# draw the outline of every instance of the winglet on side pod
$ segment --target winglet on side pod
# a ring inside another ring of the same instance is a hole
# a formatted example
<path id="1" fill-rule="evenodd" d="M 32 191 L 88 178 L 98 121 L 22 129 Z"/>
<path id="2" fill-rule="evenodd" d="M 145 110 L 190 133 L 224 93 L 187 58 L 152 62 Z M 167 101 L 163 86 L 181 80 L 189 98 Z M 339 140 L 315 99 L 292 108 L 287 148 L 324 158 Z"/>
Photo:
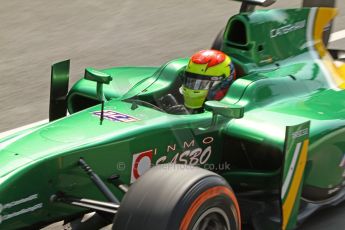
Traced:
<path id="1" fill-rule="evenodd" d="M 51 82 L 50 95 L 49 118 L 50 122 L 66 116 L 67 110 L 67 103 L 66 99 L 68 91 L 69 78 L 70 60 L 66 60 L 61 62 L 53 64 L 51 68 Z"/>
<path id="2" fill-rule="evenodd" d="M 281 225 L 283 230 L 289 229 L 293 229 L 297 223 L 297 219 L 300 202 L 301 192 L 303 184 L 305 167 L 307 162 L 309 139 L 310 121 L 294 126 L 288 126 L 286 129 L 286 133 L 284 151 L 284 155 L 282 171 L 281 202 L 281 210 L 282 218 Z"/>

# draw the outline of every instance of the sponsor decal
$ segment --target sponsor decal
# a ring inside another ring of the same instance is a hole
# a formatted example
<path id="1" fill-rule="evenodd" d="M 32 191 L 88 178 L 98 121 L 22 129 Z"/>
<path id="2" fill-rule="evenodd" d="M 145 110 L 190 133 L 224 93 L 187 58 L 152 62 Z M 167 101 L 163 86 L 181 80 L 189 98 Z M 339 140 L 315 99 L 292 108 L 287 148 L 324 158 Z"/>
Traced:
<path id="1" fill-rule="evenodd" d="M 290 33 L 303 28 L 306 26 L 306 20 L 304 20 L 291 24 L 286 25 L 279 28 L 272 29 L 270 33 L 270 37 L 273 38 L 288 34 L 289 33 Z"/>
<path id="2" fill-rule="evenodd" d="M 292 134 L 293 139 L 300 138 L 298 137 L 304 136 L 309 134 L 309 129 L 307 128 L 305 129 L 303 129 L 293 133 Z"/>
<path id="3" fill-rule="evenodd" d="M 199 165 L 205 164 L 209 159 L 212 153 L 212 148 L 213 147 L 209 146 L 204 149 L 199 147 L 200 148 L 189 149 L 191 150 L 186 150 L 180 153 L 176 153 L 173 157 L 171 161 L 167 162 L 167 156 L 163 156 L 159 158 L 156 162 L 157 166 L 159 164 L 168 163 L 172 163 L 176 164 L 176 163 L 192 165 L 194 166 Z"/>
<path id="4" fill-rule="evenodd" d="M 152 162 L 153 150 L 149 150 L 144 152 L 138 153 L 133 155 L 132 167 L 131 178 L 131 183 L 133 183 L 135 181 L 148 170 L 151 168 Z"/>
<path id="5" fill-rule="evenodd" d="M 0 204 L 0 224 L 5 221 L 9 219 L 13 218 L 26 213 L 32 212 L 43 207 L 43 204 L 41 203 L 36 204 L 33 206 L 29 206 L 31 207 L 24 208 L 18 211 L 3 215 L 1 215 L 2 212 L 7 209 L 10 209 L 18 205 L 20 205 L 36 199 L 38 199 L 38 194 L 34 194 L 32 195 L 31 195 L 22 199 L 21 199 L 4 204 Z"/>
<path id="6" fill-rule="evenodd" d="M 208 146 L 203 148 L 201 147 L 196 147 L 195 144 L 195 140 L 188 141 L 184 141 L 183 143 L 183 147 L 184 151 L 182 152 L 175 153 L 171 161 L 167 161 L 168 157 L 166 155 L 161 157 L 156 161 L 156 165 L 166 163 L 175 163 L 192 165 L 194 165 L 192 166 L 205 164 L 209 159 L 212 153 L 212 148 L 210 144 L 214 141 L 213 137 L 205 137 L 202 141 L 203 144 Z M 172 144 L 174 145 L 168 145 L 166 151 L 166 153 L 177 150 L 176 149 L 176 144 Z"/>
<path id="7" fill-rule="evenodd" d="M 115 122 L 134 122 L 139 121 L 139 119 L 129 115 L 125 114 L 110 110 L 105 110 L 104 113 L 104 119 L 109 120 Z M 99 117 L 101 117 L 101 111 L 96 111 L 91 113 L 94 114 L 92 115 Z"/>
<path id="8" fill-rule="evenodd" d="M 35 194 L 31 195 L 25 198 L 17 200 L 18 201 L 13 201 L 9 203 L 4 204 L 0 204 L 0 213 L 4 210 L 10 208 L 14 207 L 14 206 L 28 202 L 34 200 L 38 198 L 38 194 Z"/>
<path id="9" fill-rule="evenodd" d="M 138 153 L 133 155 L 131 175 L 131 184 L 135 181 L 154 165 L 162 164 L 167 163 L 179 164 L 194 165 L 192 166 L 202 165 L 206 164 L 210 158 L 212 154 L 212 148 L 211 144 L 213 143 L 214 139 L 213 137 L 205 137 L 202 141 L 202 145 L 206 146 L 196 146 L 196 143 L 194 139 L 189 141 L 184 141 L 181 147 L 184 149 L 176 153 L 177 144 L 173 144 L 169 145 L 165 148 L 166 155 L 160 156 L 153 164 L 152 160 L 153 156 L 157 154 L 157 148 L 149 150 L 144 152 Z"/>
<path id="10" fill-rule="evenodd" d="M 36 211 L 38 209 L 42 208 L 44 204 L 40 203 L 38 204 L 37 204 L 33 206 L 26 208 L 19 210 L 21 211 L 10 213 L 11 214 L 7 214 L 3 216 L 0 215 L 0 224 L 4 221 L 5 221 L 12 218 L 16 217 L 23 214 Z"/>

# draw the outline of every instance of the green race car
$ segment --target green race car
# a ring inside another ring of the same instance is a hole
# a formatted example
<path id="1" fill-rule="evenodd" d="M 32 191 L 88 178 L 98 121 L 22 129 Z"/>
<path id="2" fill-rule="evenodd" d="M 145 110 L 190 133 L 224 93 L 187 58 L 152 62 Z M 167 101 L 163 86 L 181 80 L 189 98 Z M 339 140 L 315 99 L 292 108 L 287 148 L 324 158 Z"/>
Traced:
<path id="1" fill-rule="evenodd" d="M 196 229 L 292 229 L 317 210 L 340 203 L 345 197 L 345 90 L 345 65 L 339 50 L 326 50 L 327 34 L 324 29 L 336 15 L 336 9 L 317 7 L 293 9 L 277 9 L 252 11 L 255 5 L 268 6 L 275 1 L 247 0 L 242 3 L 241 13 L 231 17 L 224 29 L 217 37 L 212 48 L 221 50 L 232 58 L 238 76 L 223 99 L 219 101 L 206 101 L 203 113 L 191 114 L 176 107 L 184 103 L 181 92 L 182 74 L 188 63 L 187 58 L 173 60 L 158 67 L 116 67 L 100 70 L 86 67 L 84 77 L 68 90 L 69 60 L 53 64 L 51 77 L 50 122 L 27 129 L 0 139 L 0 229 L 36 229 L 60 220 L 70 222 L 94 210 L 106 223 L 113 223 L 113 229 Z M 83 229 L 82 222 L 76 229 Z"/>

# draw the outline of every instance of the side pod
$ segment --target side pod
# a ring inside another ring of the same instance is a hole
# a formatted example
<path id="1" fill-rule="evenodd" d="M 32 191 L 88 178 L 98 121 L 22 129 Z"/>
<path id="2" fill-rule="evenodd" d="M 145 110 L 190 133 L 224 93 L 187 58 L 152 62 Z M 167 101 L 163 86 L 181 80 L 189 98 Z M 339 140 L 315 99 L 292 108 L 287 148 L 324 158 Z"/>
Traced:
<path id="1" fill-rule="evenodd" d="M 309 137 L 310 121 L 294 126 L 288 126 L 286 129 L 286 133 L 284 151 L 284 155 L 282 171 L 281 198 L 280 204 L 282 217 L 281 226 L 283 230 L 289 229 L 294 229 L 297 223 L 297 219 L 300 203 L 301 192 L 303 184 L 304 178 L 304 173 L 307 160 L 308 153 Z"/>
<path id="2" fill-rule="evenodd" d="M 68 91 L 69 78 L 70 60 L 66 60 L 61 62 L 53 64 L 51 68 L 51 82 L 50 95 L 49 118 L 50 122 L 66 116 L 67 110 L 67 103 L 66 98 Z"/>

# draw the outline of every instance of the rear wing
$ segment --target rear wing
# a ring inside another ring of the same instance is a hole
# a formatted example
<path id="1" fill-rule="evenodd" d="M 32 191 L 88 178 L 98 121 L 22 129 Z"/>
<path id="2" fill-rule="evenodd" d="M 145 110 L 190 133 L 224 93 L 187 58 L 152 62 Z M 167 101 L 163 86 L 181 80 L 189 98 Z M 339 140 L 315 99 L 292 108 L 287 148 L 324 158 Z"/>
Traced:
<path id="1" fill-rule="evenodd" d="M 275 3 L 277 1 L 275 0 L 234 0 L 236 1 L 243 2 L 241 3 L 248 4 L 258 6 L 267 7 Z"/>
<path id="2" fill-rule="evenodd" d="M 242 3 L 241 7 L 240 12 L 245 12 L 254 11 L 255 7 L 256 6 L 267 7 L 275 3 L 277 1 L 275 0 L 234 0 L 237 1 L 242 2 Z"/>
<path id="3" fill-rule="evenodd" d="M 310 121 L 294 126 L 288 126 L 286 129 L 286 133 L 284 149 L 284 155 L 282 171 L 281 196 L 281 200 L 280 205 L 282 218 L 281 219 L 281 226 L 283 230 L 288 229 L 294 229 L 296 225 L 297 221 L 298 212 L 300 204 L 301 191 L 302 189 L 304 178 L 304 173 L 307 160 L 308 152 L 309 139 Z"/>

